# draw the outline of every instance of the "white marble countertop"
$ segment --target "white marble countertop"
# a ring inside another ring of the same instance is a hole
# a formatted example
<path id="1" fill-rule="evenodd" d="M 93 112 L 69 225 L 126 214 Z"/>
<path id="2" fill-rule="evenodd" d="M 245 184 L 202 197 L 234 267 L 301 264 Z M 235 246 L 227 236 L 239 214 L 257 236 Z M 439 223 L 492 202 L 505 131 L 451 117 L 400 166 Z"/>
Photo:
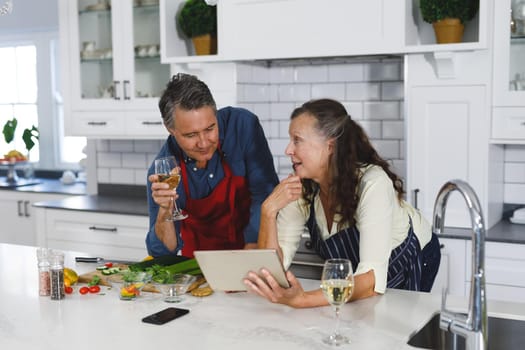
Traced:
<path id="1" fill-rule="evenodd" d="M 182 349 L 251 349 L 299 349 L 303 350 L 330 348 L 319 341 L 323 335 L 331 332 L 334 325 L 334 313 L 330 307 L 307 309 L 296 309 L 270 303 L 249 293 L 215 293 L 209 297 L 199 298 L 187 295 L 184 301 L 174 306 L 190 309 L 190 314 L 161 326 L 147 324 L 140 322 L 143 317 L 173 305 L 163 302 L 160 295 L 153 293 L 144 293 L 134 301 L 121 301 L 118 297 L 118 291 L 103 287 L 101 294 L 79 295 L 77 285 L 73 294 L 60 301 L 38 296 L 38 276 L 35 247 L 0 244 L 0 344 L 2 349 L 159 349 L 163 347 Z M 440 306 L 440 295 L 390 290 L 384 295 L 350 303 L 344 306 L 341 313 L 341 328 L 352 340 L 351 344 L 342 348 L 365 350 L 372 349 L 414 349 L 405 344 L 411 334 L 424 324 Z M 490 315 L 525 320 L 525 304 L 496 302 L 490 302 L 488 306 Z M 83 253 L 66 252 L 66 265 L 81 273 L 94 270 L 94 264 L 74 263 L 74 257 Z M 464 311 L 466 300 L 449 297 L 448 306 L 457 311 Z M 303 280 L 304 285 L 313 288 L 318 287 L 318 281 Z"/>

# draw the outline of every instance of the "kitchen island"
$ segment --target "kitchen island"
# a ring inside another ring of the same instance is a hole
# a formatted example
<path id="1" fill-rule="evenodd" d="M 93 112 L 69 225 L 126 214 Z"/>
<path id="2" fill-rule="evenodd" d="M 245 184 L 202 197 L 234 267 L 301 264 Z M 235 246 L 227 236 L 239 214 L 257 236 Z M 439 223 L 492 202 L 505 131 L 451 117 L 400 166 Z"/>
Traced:
<path id="1" fill-rule="evenodd" d="M 187 294 L 184 301 L 174 306 L 190 309 L 189 315 L 160 326 L 141 323 L 143 317 L 173 305 L 163 302 L 161 296 L 155 293 L 144 293 L 134 301 L 119 301 L 117 290 L 103 287 L 100 294 L 80 295 L 76 285 L 74 293 L 59 301 L 54 301 L 47 297 L 38 296 L 38 277 L 35 247 L 0 244 L 0 345 L 2 349 L 157 349 L 162 348 L 193 349 L 329 349 L 320 340 L 323 335 L 331 332 L 335 323 L 333 310 L 329 307 L 306 309 L 294 309 L 287 306 L 272 304 L 250 293 L 228 293 L 218 292 L 200 299 Z M 364 350 L 371 349 L 414 349 L 406 343 L 410 335 L 426 322 L 440 307 L 441 295 L 391 290 L 384 295 L 350 303 L 344 306 L 341 313 L 341 328 L 352 340 L 351 344 L 343 348 Z M 525 320 L 525 303 L 488 302 L 489 315 Z M 83 273 L 94 270 L 95 265 L 86 263 L 75 263 L 74 257 L 85 253 L 66 252 L 65 265 Z M 451 296 L 447 302 L 449 308 L 463 312 L 468 302 L 463 298 L 455 298 Z M 301 280 L 308 289 L 316 288 L 320 282 L 313 280 Z"/>

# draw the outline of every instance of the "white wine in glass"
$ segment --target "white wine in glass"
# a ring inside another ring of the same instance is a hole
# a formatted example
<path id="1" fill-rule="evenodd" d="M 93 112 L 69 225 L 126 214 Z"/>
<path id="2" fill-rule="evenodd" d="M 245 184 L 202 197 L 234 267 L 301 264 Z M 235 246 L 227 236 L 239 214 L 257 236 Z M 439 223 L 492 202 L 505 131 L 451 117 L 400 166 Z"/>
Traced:
<path id="1" fill-rule="evenodd" d="M 181 180 L 180 169 L 176 160 L 174 156 L 170 156 L 161 158 L 155 160 L 155 174 L 158 176 L 159 182 L 163 182 L 168 184 L 170 189 L 171 190 L 176 188 Z M 178 207 L 175 198 L 173 200 L 173 215 L 166 220 L 171 221 L 176 221 L 185 219 L 189 216 L 183 213 Z"/>
<path id="2" fill-rule="evenodd" d="M 327 337 L 323 338 L 323 342 L 330 345 L 341 345 L 349 342 L 349 339 L 345 336 L 339 333 L 339 317 L 340 307 L 346 303 L 351 297 L 354 287 L 353 271 L 351 262 L 347 259 L 329 259 L 325 261 L 321 279 L 321 288 L 325 297 L 328 301 L 335 309 L 336 325 L 334 332 Z"/>

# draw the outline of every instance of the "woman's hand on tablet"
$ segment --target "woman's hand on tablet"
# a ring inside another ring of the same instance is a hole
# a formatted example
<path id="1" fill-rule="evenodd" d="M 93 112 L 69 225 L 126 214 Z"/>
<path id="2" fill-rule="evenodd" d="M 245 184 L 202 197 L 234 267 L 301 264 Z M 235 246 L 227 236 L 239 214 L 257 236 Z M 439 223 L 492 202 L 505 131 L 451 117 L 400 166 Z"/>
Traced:
<path id="1" fill-rule="evenodd" d="M 262 268 L 260 274 L 250 271 L 245 278 L 244 282 L 250 292 L 256 293 L 260 296 L 265 298 L 274 303 L 278 303 L 288 305 L 294 307 L 301 307 L 301 301 L 304 297 L 305 293 L 301 285 L 292 272 L 288 271 L 286 272 L 286 276 L 290 284 L 290 288 L 282 288 L 270 272 Z"/>

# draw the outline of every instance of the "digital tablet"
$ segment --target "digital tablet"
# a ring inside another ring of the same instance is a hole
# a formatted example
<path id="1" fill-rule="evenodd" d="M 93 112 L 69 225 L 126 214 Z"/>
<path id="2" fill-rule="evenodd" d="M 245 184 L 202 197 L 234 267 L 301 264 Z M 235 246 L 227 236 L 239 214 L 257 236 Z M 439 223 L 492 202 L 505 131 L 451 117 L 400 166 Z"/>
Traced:
<path id="1" fill-rule="evenodd" d="M 259 272 L 263 267 L 271 272 L 278 283 L 283 287 L 288 288 L 289 284 L 286 278 L 285 272 L 276 251 L 272 249 L 243 249 L 239 250 L 202 250 L 194 251 L 194 255 L 205 278 L 212 289 L 223 291 L 246 291 L 247 289 L 243 281 L 249 271 Z"/>

